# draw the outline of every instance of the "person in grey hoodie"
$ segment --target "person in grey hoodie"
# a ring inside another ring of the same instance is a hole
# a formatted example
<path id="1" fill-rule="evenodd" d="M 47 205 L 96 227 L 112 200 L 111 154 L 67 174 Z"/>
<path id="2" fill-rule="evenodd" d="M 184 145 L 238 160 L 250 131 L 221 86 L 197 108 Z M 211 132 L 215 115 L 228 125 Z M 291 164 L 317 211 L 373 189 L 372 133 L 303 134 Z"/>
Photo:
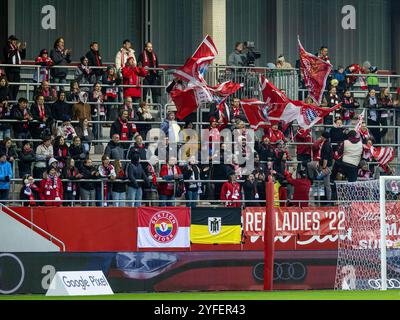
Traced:
<path id="1" fill-rule="evenodd" d="M 138 154 L 134 154 L 131 161 L 127 166 L 126 170 L 126 174 L 128 178 L 128 185 L 127 200 L 135 201 L 129 203 L 129 206 L 134 207 L 138 207 L 142 205 L 143 191 L 144 186 L 149 187 L 149 180 L 144 170 L 140 163 L 140 158 Z M 139 182 L 136 180 L 144 180 L 144 182 Z"/>

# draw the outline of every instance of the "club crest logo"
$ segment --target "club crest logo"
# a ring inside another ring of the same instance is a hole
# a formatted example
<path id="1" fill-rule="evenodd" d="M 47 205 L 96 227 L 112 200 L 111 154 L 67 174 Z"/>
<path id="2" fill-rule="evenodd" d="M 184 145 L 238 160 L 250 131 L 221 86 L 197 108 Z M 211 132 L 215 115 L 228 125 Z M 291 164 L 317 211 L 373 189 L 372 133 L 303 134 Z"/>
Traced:
<path id="1" fill-rule="evenodd" d="M 177 218 L 172 213 L 165 211 L 160 211 L 154 215 L 151 219 L 149 227 L 151 235 L 157 242 L 163 243 L 167 243 L 172 241 L 176 237 L 178 230 L 178 225 Z"/>
<path id="2" fill-rule="evenodd" d="M 210 234 L 212 235 L 216 235 L 220 234 L 222 225 L 222 218 L 220 217 L 209 217 L 208 220 L 208 229 Z"/>
<path id="3" fill-rule="evenodd" d="M 307 108 L 304 111 L 304 108 L 301 112 L 303 116 L 304 120 L 304 122 L 308 125 L 312 124 L 316 119 L 318 117 L 318 113 L 314 110 Z"/>

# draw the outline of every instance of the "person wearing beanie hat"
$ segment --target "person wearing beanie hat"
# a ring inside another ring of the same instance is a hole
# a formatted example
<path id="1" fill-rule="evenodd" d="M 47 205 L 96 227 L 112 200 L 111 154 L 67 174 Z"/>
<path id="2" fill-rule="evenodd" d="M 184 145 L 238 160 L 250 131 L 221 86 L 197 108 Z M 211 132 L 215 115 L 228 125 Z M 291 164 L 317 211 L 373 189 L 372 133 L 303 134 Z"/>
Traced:
<path id="1" fill-rule="evenodd" d="M 123 84 L 129 86 L 124 88 L 124 98 L 131 97 L 134 103 L 139 103 L 141 98 L 141 94 L 140 81 L 139 77 L 143 77 L 147 76 L 148 72 L 143 67 L 139 67 L 136 65 L 136 61 L 133 57 L 129 57 L 127 61 L 125 67 L 122 68 L 122 72 Z"/>
<path id="2" fill-rule="evenodd" d="M 35 65 L 40 65 L 41 67 L 40 69 L 36 69 L 36 71 L 34 74 L 33 81 L 38 82 L 49 81 L 49 77 L 50 71 L 49 73 L 49 68 L 53 66 L 54 64 L 52 60 L 48 55 L 48 51 L 46 49 L 42 49 L 40 52 L 39 56 L 37 57 L 35 61 Z"/>

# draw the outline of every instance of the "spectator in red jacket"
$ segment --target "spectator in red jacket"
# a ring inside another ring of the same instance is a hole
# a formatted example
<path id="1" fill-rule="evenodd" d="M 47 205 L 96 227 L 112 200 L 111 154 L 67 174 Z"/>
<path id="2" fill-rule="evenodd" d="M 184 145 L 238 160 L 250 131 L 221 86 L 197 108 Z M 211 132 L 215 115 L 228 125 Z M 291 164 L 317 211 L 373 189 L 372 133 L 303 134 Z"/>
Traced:
<path id="1" fill-rule="evenodd" d="M 130 57 L 127 62 L 126 66 L 122 70 L 123 81 L 123 85 L 127 85 L 132 86 L 124 88 L 124 98 L 132 97 L 134 103 L 139 103 L 141 99 L 141 93 L 140 82 L 139 77 L 144 77 L 147 75 L 147 71 L 142 67 L 137 67 L 135 59 L 132 57 Z"/>
<path id="2" fill-rule="evenodd" d="M 37 68 L 34 74 L 34 81 L 37 82 L 49 81 L 49 68 L 54 65 L 53 61 L 52 60 L 48 55 L 48 51 L 46 49 L 42 49 L 39 56 L 37 57 L 35 61 L 35 65 L 39 65 L 42 67 L 38 69 Z"/>
<path id="3" fill-rule="evenodd" d="M 302 167 L 306 168 L 307 167 L 307 163 L 311 161 L 312 148 L 312 144 L 311 130 L 305 130 L 301 128 L 300 128 L 294 138 L 294 142 L 297 143 L 296 147 L 297 161 L 302 162 L 298 164 L 297 170 L 299 171 L 303 168 Z"/>
<path id="4" fill-rule="evenodd" d="M 296 207 L 308 207 L 308 203 L 310 190 L 311 186 L 311 182 L 307 177 L 307 173 L 302 170 L 297 172 L 297 179 L 293 179 L 291 174 L 288 172 L 285 174 L 287 182 L 292 185 L 294 188 L 291 204 Z"/>
<path id="5" fill-rule="evenodd" d="M 221 188 L 220 199 L 221 200 L 225 201 L 225 207 L 240 207 L 241 205 L 241 186 L 236 180 L 236 175 L 233 171 L 229 176 L 228 178 L 228 182 L 225 182 Z"/>
<path id="6" fill-rule="evenodd" d="M 264 130 L 265 135 L 264 133 L 263 139 L 268 138 L 270 143 L 273 148 L 275 148 L 278 141 L 282 141 L 287 142 L 287 140 L 281 130 L 279 130 L 277 122 L 271 126 L 271 127 L 266 130 Z"/>
<path id="7" fill-rule="evenodd" d="M 40 196 L 41 200 L 45 201 L 44 204 L 46 206 L 61 206 L 63 198 L 63 188 L 61 179 L 58 177 L 56 169 L 54 167 L 50 167 L 47 171 L 47 175 L 43 178 L 40 184 Z"/>
<path id="8" fill-rule="evenodd" d="M 169 181 L 166 183 L 163 182 L 158 185 L 159 196 L 161 201 L 168 201 L 175 200 L 175 185 L 174 181 L 178 181 L 183 179 L 183 175 L 180 169 L 177 165 L 177 159 L 172 156 L 169 160 L 168 164 L 163 165 L 160 172 L 160 177 L 164 180 Z M 174 206 L 174 203 L 170 202 L 161 202 L 159 206 Z"/>

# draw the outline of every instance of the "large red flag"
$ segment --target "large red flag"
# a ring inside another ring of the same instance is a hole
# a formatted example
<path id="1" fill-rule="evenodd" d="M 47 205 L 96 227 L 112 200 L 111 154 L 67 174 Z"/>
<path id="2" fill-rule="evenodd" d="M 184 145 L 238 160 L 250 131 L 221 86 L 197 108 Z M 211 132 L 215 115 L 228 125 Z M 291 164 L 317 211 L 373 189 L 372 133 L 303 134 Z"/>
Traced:
<path id="1" fill-rule="evenodd" d="M 186 61 L 184 66 L 178 69 L 174 74 L 174 76 L 180 78 L 185 81 L 194 83 L 198 85 L 205 84 L 204 75 L 207 70 L 209 65 L 212 63 L 218 54 L 218 51 L 213 41 L 208 34 L 203 41 L 193 55 L 193 56 Z"/>
<path id="2" fill-rule="evenodd" d="M 327 79 L 332 70 L 332 65 L 317 57 L 316 56 L 305 51 L 299 39 L 298 40 L 299 47 L 300 53 L 300 61 L 301 71 L 304 77 L 304 82 L 309 92 L 310 97 L 320 106 L 322 99 L 323 95 L 326 85 Z"/>
<path id="3" fill-rule="evenodd" d="M 245 114 L 252 129 L 257 130 L 260 128 L 267 128 L 271 126 L 271 123 L 268 116 L 268 106 L 263 102 L 256 99 L 242 99 L 241 102 L 241 106 Z"/>
<path id="4" fill-rule="evenodd" d="M 192 87 L 185 90 L 176 89 L 170 92 L 171 97 L 177 108 L 176 117 L 180 120 L 182 120 L 188 116 L 193 112 L 200 106 L 209 103 L 213 101 L 213 97 L 207 89 L 203 87 Z"/>
<path id="5" fill-rule="evenodd" d="M 288 98 L 278 89 L 263 76 L 260 77 L 264 103 L 257 102 L 257 100 L 242 100 L 242 108 L 246 115 L 251 126 L 257 129 L 258 127 L 279 122 L 283 122 L 285 124 L 289 124 L 296 120 L 299 126 L 305 130 L 310 128 L 316 124 L 316 123 L 341 106 L 340 104 L 332 108 L 322 108 L 307 104 L 301 101 L 293 101 Z"/>

